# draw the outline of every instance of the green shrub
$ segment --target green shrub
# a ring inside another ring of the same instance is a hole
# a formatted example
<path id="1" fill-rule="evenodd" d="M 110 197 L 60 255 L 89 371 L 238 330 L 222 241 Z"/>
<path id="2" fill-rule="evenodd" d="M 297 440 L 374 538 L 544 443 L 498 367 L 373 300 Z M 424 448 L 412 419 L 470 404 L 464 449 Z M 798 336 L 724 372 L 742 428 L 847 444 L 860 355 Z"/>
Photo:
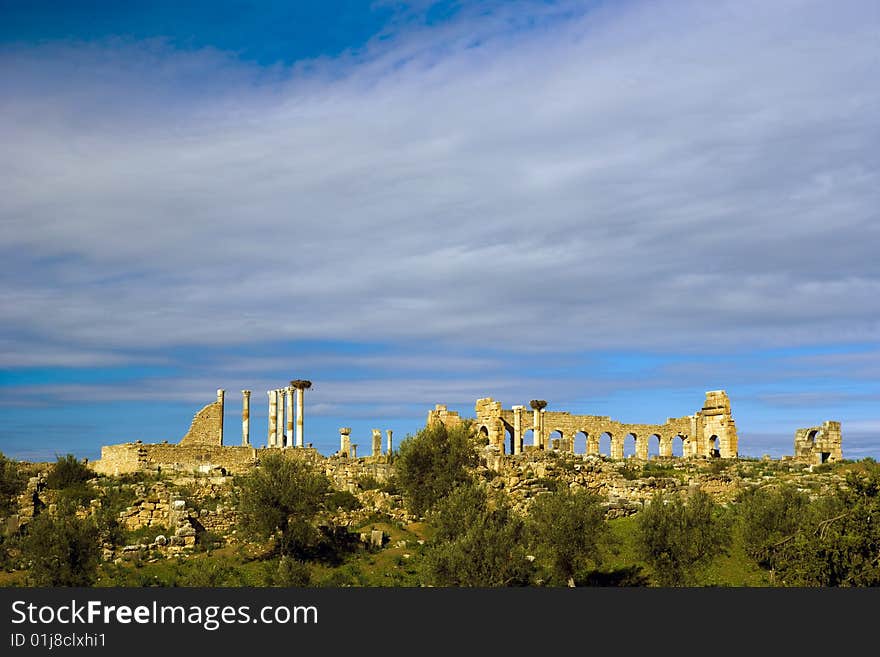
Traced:
<path id="1" fill-rule="evenodd" d="M 653 570 L 656 578 L 661 586 L 679 586 L 691 584 L 697 568 L 710 562 L 718 553 L 723 552 L 729 537 L 729 528 L 720 515 L 719 508 L 709 495 L 701 490 L 689 495 L 686 501 L 679 496 L 667 497 L 660 493 L 654 495 L 650 502 L 637 516 L 636 542 L 638 554 Z"/>
<path id="2" fill-rule="evenodd" d="M 22 543 L 22 557 L 31 563 L 28 578 L 29 582 L 36 586 L 52 587 L 57 586 L 90 586 L 96 579 L 100 553 L 99 532 L 94 523 L 71 515 L 60 515 L 56 518 L 50 517 L 48 513 L 43 513 L 33 519 L 27 528 L 27 533 Z"/>
<path id="3" fill-rule="evenodd" d="M 352 511 L 362 508 L 362 505 L 356 496 L 349 491 L 341 490 L 333 490 L 328 496 L 326 502 L 327 508 L 331 510 L 338 509 L 346 511 Z"/>
<path id="4" fill-rule="evenodd" d="M 25 489 L 26 483 L 26 478 L 19 468 L 17 463 L 9 459 L 0 452 L 0 516 L 6 515 L 12 512 L 16 505 L 16 497 Z"/>
<path id="5" fill-rule="evenodd" d="M 86 482 L 96 476 L 94 472 L 81 462 L 72 454 L 68 454 L 63 457 L 59 456 L 46 477 L 46 484 L 48 488 L 58 490 L 69 488 Z"/>
<path id="6" fill-rule="evenodd" d="M 420 430 L 415 436 L 409 436 L 401 443 L 394 467 L 397 480 L 405 498 L 409 511 L 416 516 L 422 516 L 443 499 L 457 486 L 470 480 L 469 468 L 477 465 L 478 460 L 474 433 L 470 424 L 465 423 L 449 428 L 439 422 Z"/>

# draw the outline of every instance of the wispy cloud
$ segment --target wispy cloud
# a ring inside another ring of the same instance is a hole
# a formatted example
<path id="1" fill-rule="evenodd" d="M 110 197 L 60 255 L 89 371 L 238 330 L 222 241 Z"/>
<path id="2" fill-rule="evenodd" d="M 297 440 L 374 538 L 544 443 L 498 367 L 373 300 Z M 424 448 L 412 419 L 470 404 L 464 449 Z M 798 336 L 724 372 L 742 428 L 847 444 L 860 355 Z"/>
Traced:
<path id="1" fill-rule="evenodd" d="M 818 2 L 678 3 L 633 4 L 527 30 L 509 28 L 513 10 L 498 9 L 481 23 L 466 16 L 439 29 L 403 34 L 350 58 L 267 73 L 211 50 L 182 53 L 156 43 L 67 44 L 2 50 L 4 101 L 0 107 L 2 248 L 19 265 L 0 295 L 6 331 L 39 336 L 50 349 L 96 351 L 285 339 L 436 340 L 456 344 L 573 350 L 625 346 L 698 348 L 877 340 L 880 271 L 873 254 L 880 203 L 880 96 L 876 55 L 877 11 L 872 3 L 850 3 L 839 13 Z"/>

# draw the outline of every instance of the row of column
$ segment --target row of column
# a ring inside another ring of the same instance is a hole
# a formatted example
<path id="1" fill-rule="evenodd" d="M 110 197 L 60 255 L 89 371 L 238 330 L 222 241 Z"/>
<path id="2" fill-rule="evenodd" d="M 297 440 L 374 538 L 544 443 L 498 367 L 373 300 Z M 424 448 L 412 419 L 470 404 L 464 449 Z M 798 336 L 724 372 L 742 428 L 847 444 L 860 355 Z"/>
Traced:
<path id="1" fill-rule="evenodd" d="M 342 427 L 339 429 L 340 437 L 340 447 L 339 454 L 352 458 L 357 458 L 357 444 L 351 442 L 351 427 Z M 372 456 L 375 457 L 381 456 L 382 451 L 381 446 L 381 431 L 378 429 L 372 429 Z M 390 456 L 393 450 L 392 430 L 386 430 L 387 444 L 387 454 Z"/>
<path id="2" fill-rule="evenodd" d="M 294 445 L 294 396 L 296 401 L 295 436 L 295 446 L 300 448 L 304 447 L 303 436 L 304 423 L 303 414 L 303 395 L 304 389 L 300 387 L 289 386 L 285 388 L 268 391 L 268 430 L 267 447 L 289 447 Z M 242 390 L 242 445 L 250 446 L 249 426 L 251 390 Z"/>
<path id="3" fill-rule="evenodd" d="M 517 405 L 512 407 L 514 414 L 514 441 L 513 450 L 514 454 L 520 454 L 523 450 L 523 435 L 524 431 L 523 422 L 523 414 L 525 407 L 521 405 Z M 536 449 L 540 449 L 544 448 L 544 409 L 533 409 L 532 429 L 533 433 L 533 444 Z"/>

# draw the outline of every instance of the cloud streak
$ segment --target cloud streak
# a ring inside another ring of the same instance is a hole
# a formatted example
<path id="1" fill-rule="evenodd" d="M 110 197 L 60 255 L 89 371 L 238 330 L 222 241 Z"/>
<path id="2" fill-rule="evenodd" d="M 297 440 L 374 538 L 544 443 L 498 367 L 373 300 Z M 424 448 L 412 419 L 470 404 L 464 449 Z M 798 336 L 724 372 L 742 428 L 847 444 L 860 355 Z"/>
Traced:
<path id="1" fill-rule="evenodd" d="M 212 50 L 182 53 L 157 44 L 114 42 L 5 49 L 2 53 L 5 100 L 0 108 L 3 250 L 23 264 L 0 294 L 7 330 L 37 336 L 54 348 L 85 352 L 286 339 L 436 340 L 452 344 L 564 349 L 625 347 L 700 348 L 877 340 L 880 311 L 880 267 L 873 256 L 880 202 L 880 93 L 877 89 L 876 9 L 859 2 L 832 16 L 821 2 L 760 3 L 651 3 L 584 15 L 530 32 L 504 32 L 504 9 L 480 23 L 462 21 L 371 46 L 366 55 L 268 74 Z"/>

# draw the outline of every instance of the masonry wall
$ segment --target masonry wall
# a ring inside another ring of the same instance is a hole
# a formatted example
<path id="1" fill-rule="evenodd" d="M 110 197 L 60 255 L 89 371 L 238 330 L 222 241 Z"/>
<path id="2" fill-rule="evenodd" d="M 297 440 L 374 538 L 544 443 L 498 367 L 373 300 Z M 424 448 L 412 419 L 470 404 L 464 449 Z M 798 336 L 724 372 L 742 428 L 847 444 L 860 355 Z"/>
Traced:
<path id="1" fill-rule="evenodd" d="M 91 464 L 94 470 L 100 474 L 116 476 L 121 474 L 142 471 L 169 470 L 186 472 L 199 471 L 208 472 L 216 468 L 222 468 L 228 473 L 244 473 L 257 462 L 257 450 L 249 446 L 213 446 L 203 445 L 127 443 L 102 447 L 101 459 Z"/>
<path id="2" fill-rule="evenodd" d="M 222 445 L 223 415 L 223 404 L 220 400 L 207 405 L 196 414 L 187 433 L 180 442 L 181 446 L 195 445 L 218 446 Z"/>
<path id="3" fill-rule="evenodd" d="M 842 445 L 841 424 L 837 421 L 826 421 L 820 426 L 796 429 L 794 443 L 795 451 L 795 458 L 813 464 L 817 464 L 842 460 Z"/>

